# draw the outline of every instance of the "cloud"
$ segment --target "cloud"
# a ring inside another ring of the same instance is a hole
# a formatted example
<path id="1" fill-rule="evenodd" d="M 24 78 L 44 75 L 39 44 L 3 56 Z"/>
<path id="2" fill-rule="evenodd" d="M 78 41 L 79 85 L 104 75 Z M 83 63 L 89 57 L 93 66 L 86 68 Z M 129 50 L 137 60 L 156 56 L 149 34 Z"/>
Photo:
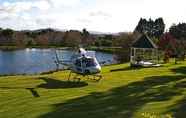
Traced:
<path id="1" fill-rule="evenodd" d="M 98 11 L 96 12 L 90 12 L 90 14 L 89 15 L 93 17 L 103 17 L 108 18 L 112 17 L 112 15 L 108 13 L 102 11 Z"/>
<path id="2" fill-rule="evenodd" d="M 185 8 L 186 0 L 155 0 L 157 1 L 151 0 L 13 0 L 9 1 L 3 0 L 3 2 L 0 1 L 0 27 L 6 27 L 18 29 L 34 29 L 46 27 L 52 27 L 60 29 L 76 29 L 80 30 L 85 27 L 88 29 L 95 31 L 115 32 L 124 31 L 133 31 L 138 22 L 141 17 L 146 18 L 150 18 L 154 19 L 158 17 L 163 17 L 167 26 L 167 28 L 173 23 L 183 22 L 186 21 L 186 6 Z"/>
<path id="3" fill-rule="evenodd" d="M 70 6 L 74 6 L 78 4 L 80 4 L 81 0 L 49 0 L 52 5 L 56 6 L 54 7 L 67 6 L 67 7 Z M 48 1 L 48 0 L 47 0 L 47 1 Z"/>
<path id="4" fill-rule="evenodd" d="M 85 19 L 81 18 L 76 20 L 79 22 L 82 23 L 92 23 L 92 21 L 88 19 Z"/>
<path id="5" fill-rule="evenodd" d="M 44 12 L 48 11 L 51 7 L 49 1 L 45 0 L 26 0 L 28 1 L 21 0 L 23 1 L 8 2 L 4 2 L 1 4 L 0 5 L 0 27 L 11 28 L 19 30 L 24 29 L 36 29 L 42 27 L 40 26 L 44 27 L 48 26 L 46 22 L 50 22 L 49 21 L 48 19 L 43 19 L 43 23 L 39 22 L 38 17 L 40 17 L 40 15 L 45 14 Z M 41 17 L 40 19 L 42 19 Z"/>
<path id="6" fill-rule="evenodd" d="M 33 8 L 36 8 L 40 10 L 48 10 L 50 7 L 49 1 L 48 3 L 46 0 L 39 0 L 37 1 L 19 1 L 11 3 L 12 2 L 5 2 L 1 5 L 0 6 L 0 10 L 1 12 L 14 13 L 26 12 L 27 10 L 27 12 Z"/>

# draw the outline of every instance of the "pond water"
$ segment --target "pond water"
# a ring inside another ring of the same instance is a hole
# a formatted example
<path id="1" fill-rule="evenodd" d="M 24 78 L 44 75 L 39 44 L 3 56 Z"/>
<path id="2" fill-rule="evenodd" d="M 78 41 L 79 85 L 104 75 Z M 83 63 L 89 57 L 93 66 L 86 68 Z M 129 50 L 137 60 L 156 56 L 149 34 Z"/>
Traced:
<path id="1" fill-rule="evenodd" d="M 55 49 L 36 49 L 34 48 L 30 49 L 26 48 L 28 49 L 9 51 L 0 51 L 0 75 L 4 75 L 23 74 L 34 74 L 51 71 L 56 69 L 57 68 L 55 62 L 54 64 L 55 56 Z M 96 57 L 99 63 L 100 62 L 104 62 L 104 64 L 112 64 L 117 62 L 114 60 L 114 56 L 115 55 L 102 52 L 96 52 Z M 57 50 L 58 54 L 60 58 L 63 58 L 63 60 L 69 60 L 70 58 L 74 53 L 73 51 L 69 50 Z M 62 68 L 64 67 L 59 67 Z"/>

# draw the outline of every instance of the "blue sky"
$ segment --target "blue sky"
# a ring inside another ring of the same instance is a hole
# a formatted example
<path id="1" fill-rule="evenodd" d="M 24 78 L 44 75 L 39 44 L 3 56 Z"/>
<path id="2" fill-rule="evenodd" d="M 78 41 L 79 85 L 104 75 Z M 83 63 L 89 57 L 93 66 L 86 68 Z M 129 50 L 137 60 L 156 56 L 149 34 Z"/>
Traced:
<path id="1" fill-rule="evenodd" d="M 87 30 L 95 31 L 108 32 L 112 32 L 133 31 L 138 22 L 141 17 L 149 19 L 150 18 L 154 19 L 159 17 L 163 17 L 166 24 L 166 28 L 169 28 L 173 23 L 186 22 L 186 9 L 185 4 L 186 4 L 185 0 L 0 0 L 0 27 L 6 28 L 10 28 L 18 30 L 29 29 L 35 29 L 51 27 L 51 28 L 64 29 L 73 29 L 82 30 L 83 28 L 87 28 Z"/>

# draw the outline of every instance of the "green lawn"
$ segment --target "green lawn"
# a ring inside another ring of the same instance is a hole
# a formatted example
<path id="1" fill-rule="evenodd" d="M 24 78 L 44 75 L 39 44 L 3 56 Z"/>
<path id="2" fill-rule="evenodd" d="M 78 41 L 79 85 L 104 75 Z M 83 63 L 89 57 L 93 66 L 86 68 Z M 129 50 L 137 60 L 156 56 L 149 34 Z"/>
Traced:
<path id="1" fill-rule="evenodd" d="M 133 69 L 129 68 L 129 64 L 122 64 L 103 67 L 102 74 L 104 78 L 100 81 L 96 82 L 84 79 L 79 83 L 68 83 L 67 81 L 68 71 L 61 72 L 45 75 L 23 76 L 4 76 L 0 77 L 0 118 L 131 118 L 153 118 L 169 118 L 169 116 L 173 116 L 177 118 L 184 118 L 186 115 L 186 61 L 176 65 L 173 63 L 167 64 L 162 67 L 154 68 Z"/>

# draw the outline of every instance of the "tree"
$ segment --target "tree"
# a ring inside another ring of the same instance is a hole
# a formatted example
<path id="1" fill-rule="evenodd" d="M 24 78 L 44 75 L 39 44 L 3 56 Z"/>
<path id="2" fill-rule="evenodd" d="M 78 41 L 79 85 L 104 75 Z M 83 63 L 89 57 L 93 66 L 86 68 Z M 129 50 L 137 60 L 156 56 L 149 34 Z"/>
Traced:
<path id="1" fill-rule="evenodd" d="M 72 30 L 65 32 L 64 38 L 63 36 L 65 46 L 76 47 L 77 47 L 81 44 L 82 40 L 82 37 L 81 32 L 75 30 Z"/>
<path id="2" fill-rule="evenodd" d="M 186 48 L 186 23 L 178 23 L 180 24 L 176 25 L 175 24 L 170 27 L 169 30 L 170 34 L 175 37 L 178 41 L 179 45 L 179 51 L 180 49 L 179 54 L 180 55 L 183 57 L 184 60 Z"/>
<path id="3" fill-rule="evenodd" d="M 177 58 L 177 55 L 179 51 L 179 48 L 177 40 L 169 33 L 167 32 L 163 35 L 162 35 L 158 43 L 158 47 L 165 52 L 164 55 L 164 61 L 167 62 L 169 61 L 169 57 L 172 57 Z"/>
<path id="4" fill-rule="evenodd" d="M 169 33 L 167 32 L 163 35 L 162 35 L 158 43 L 158 47 L 162 50 L 169 50 L 173 53 L 171 54 L 175 54 L 177 45 L 177 40 Z"/>
<path id="5" fill-rule="evenodd" d="M 84 28 L 82 31 L 82 36 L 81 45 L 86 46 L 91 45 L 89 44 L 90 40 L 90 35 L 88 31 Z"/>
<path id="6" fill-rule="evenodd" d="M 21 32 L 15 32 L 13 38 L 14 36 L 14 42 L 17 47 L 22 47 L 26 46 L 28 42 L 27 41 L 28 38 L 27 37 L 25 33 Z"/>
<path id="7" fill-rule="evenodd" d="M 49 39 L 47 38 L 50 38 L 46 35 L 40 35 L 35 39 L 37 40 L 35 40 L 38 45 L 44 46 L 48 46 L 49 44 Z"/>
<path id="8" fill-rule="evenodd" d="M 138 37 L 139 37 L 140 34 L 136 32 L 134 33 L 129 33 L 123 32 L 125 33 L 120 33 L 118 37 L 118 38 L 113 41 L 113 46 L 122 47 L 117 49 L 116 48 L 115 52 L 117 56 L 117 60 L 120 62 L 126 62 L 130 60 L 130 48 L 134 40 Z"/>
<path id="9" fill-rule="evenodd" d="M 151 19 L 148 20 L 141 18 L 136 27 L 134 32 L 145 33 L 147 33 L 149 37 L 151 37 L 160 38 L 163 33 L 165 28 L 165 24 L 164 23 L 163 18 L 159 18 L 154 21 Z"/>
<path id="10" fill-rule="evenodd" d="M 155 20 L 154 25 L 155 29 L 154 27 L 155 32 L 154 30 L 154 35 L 156 38 L 160 38 L 161 36 L 164 32 L 165 28 L 165 24 L 164 23 L 163 18 L 159 18 Z"/>
<path id="11" fill-rule="evenodd" d="M 9 29 L 4 29 L 6 30 L 2 30 L 2 35 L 3 35 L 7 37 L 12 37 L 13 33 L 13 30 Z"/>
<path id="12" fill-rule="evenodd" d="M 172 35 L 179 40 L 182 39 L 186 40 L 186 23 L 179 23 L 178 25 L 174 24 L 169 28 L 169 31 L 171 35 Z"/>
<path id="13" fill-rule="evenodd" d="M 14 41 L 13 42 L 13 37 L 14 31 L 10 29 L 4 29 L 6 30 L 2 30 L 1 33 L 1 38 L 3 42 L 3 44 L 8 45 L 13 45 Z M 3 41 L 3 39 L 4 39 L 4 40 Z"/>

